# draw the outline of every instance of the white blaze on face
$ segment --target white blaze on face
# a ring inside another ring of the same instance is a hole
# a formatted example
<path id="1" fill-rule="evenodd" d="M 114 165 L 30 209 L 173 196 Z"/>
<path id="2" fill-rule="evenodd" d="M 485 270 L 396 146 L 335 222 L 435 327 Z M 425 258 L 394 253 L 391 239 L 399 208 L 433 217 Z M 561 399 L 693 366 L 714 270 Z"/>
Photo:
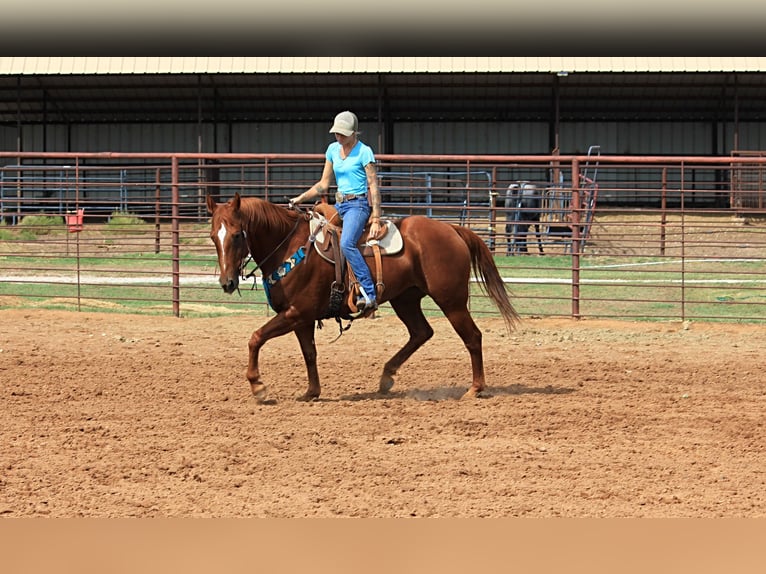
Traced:
<path id="1" fill-rule="evenodd" d="M 224 242 L 227 232 L 224 224 L 222 223 L 217 233 L 221 251 L 221 258 L 222 272 L 226 272 L 225 265 L 226 265 L 225 261 Z"/>

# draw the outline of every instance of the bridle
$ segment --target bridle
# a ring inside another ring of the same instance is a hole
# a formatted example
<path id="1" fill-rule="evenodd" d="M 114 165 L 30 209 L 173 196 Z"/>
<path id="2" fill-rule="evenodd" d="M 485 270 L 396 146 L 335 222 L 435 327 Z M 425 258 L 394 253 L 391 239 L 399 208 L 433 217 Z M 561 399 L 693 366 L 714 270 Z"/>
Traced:
<path id="1" fill-rule="evenodd" d="M 251 252 L 247 235 L 247 233 L 243 228 L 242 233 L 243 233 L 248 252 L 247 256 L 243 259 L 238 269 L 238 274 L 243 282 L 251 278 L 255 279 L 255 275 L 256 271 L 260 269 L 262 270 L 262 266 L 289 240 L 296 231 L 302 218 L 298 216 L 292 229 L 278 245 L 267 255 L 259 262 L 255 260 Z M 255 262 L 255 267 L 249 273 L 245 274 L 245 268 L 251 261 Z M 255 289 L 256 284 L 255 280 L 251 289 Z"/>

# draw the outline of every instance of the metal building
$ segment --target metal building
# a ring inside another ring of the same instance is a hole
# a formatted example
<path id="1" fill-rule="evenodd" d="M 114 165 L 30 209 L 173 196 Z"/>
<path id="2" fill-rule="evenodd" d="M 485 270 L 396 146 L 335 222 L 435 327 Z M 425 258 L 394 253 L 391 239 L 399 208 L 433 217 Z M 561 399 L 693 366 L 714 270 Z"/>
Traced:
<path id="1" fill-rule="evenodd" d="M 506 154 L 583 153 L 596 143 L 604 154 L 656 154 L 727 155 L 738 151 L 766 150 L 766 58 L 754 57 L 257 57 L 79 57 L 0 57 L 0 145 L 4 151 L 230 152 L 314 153 L 323 151 L 332 117 L 342 109 L 352 109 L 360 118 L 363 139 L 374 146 L 378 153 L 425 154 Z"/>

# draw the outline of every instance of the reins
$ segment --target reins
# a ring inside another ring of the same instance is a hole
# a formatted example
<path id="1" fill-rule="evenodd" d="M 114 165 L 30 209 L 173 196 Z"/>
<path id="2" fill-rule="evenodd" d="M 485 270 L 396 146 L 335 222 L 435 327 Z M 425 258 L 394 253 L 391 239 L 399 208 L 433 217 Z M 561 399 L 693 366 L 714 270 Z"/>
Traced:
<path id="1" fill-rule="evenodd" d="M 302 218 L 298 216 L 292 229 L 285 237 L 260 263 L 255 260 L 250 249 L 246 231 L 243 230 L 248 250 L 248 255 L 241 265 L 238 272 L 242 280 L 246 281 L 252 277 L 253 279 L 258 268 L 262 270 L 263 264 L 267 262 L 291 237 L 296 231 Z M 246 267 L 250 261 L 254 261 L 256 266 L 253 270 L 246 274 L 244 272 Z M 255 280 L 251 289 L 255 289 L 256 284 Z"/>

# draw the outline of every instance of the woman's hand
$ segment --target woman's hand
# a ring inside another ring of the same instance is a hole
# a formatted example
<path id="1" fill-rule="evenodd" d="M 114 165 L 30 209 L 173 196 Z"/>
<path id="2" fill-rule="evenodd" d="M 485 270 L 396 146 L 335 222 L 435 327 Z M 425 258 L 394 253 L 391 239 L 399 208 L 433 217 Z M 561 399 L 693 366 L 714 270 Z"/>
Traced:
<path id="1" fill-rule="evenodd" d="M 368 239 L 376 239 L 379 233 L 381 228 L 380 224 L 379 219 L 376 218 L 371 221 L 368 237 Z"/>

